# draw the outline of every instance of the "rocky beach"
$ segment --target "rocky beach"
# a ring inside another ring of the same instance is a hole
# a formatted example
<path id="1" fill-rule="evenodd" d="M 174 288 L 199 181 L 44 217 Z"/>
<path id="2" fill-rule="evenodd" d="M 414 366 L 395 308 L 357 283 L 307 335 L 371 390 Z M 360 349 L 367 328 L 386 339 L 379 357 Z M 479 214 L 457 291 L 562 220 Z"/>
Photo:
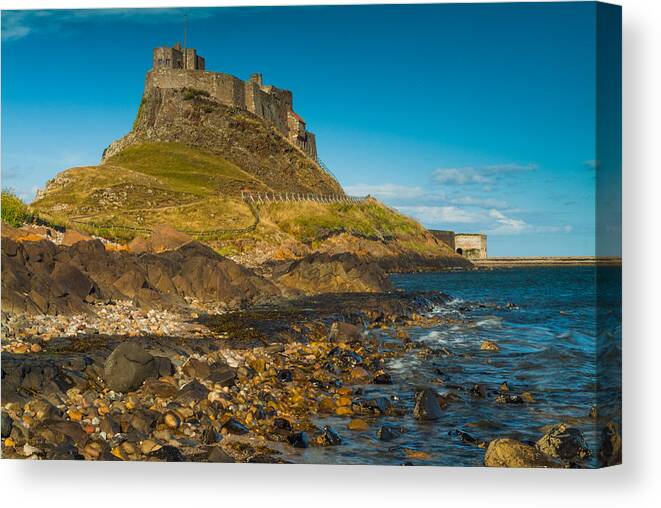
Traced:
<path id="1" fill-rule="evenodd" d="M 497 365 L 503 344 L 491 339 L 475 340 L 468 349 L 418 338 L 424 333 L 449 332 L 468 323 L 471 311 L 516 312 L 515 303 L 463 304 L 458 315 L 456 300 L 440 292 L 398 289 L 378 266 L 346 256 L 315 255 L 271 269 L 267 276 L 241 266 L 194 241 L 161 231 L 140 252 L 118 251 L 96 239 L 84 239 L 69 245 L 40 238 L 26 239 L 7 229 L 13 235 L 2 240 L 2 450 L 4 458 L 288 463 L 301 462 L 418 464 L 439 464 L 437 444 L 422 437 L 430 429 L 451 425 L 440 439 L 461 447 L 476 465 L 511 467 L 579 467 L 594 464 L 609 465 L 620 461 L 621 443 L 618 424 L 604 420 L 597 445 L 590 444 L 580 427 L 595 428 L 597 415 L 557 422 L 537 430 L 536 440 L 514 439 L 496 420 L 473 427 L 456 423 L 458 415 L 474 407 L 478 421 L 483 407 L 534 408 L 540 395 L 520 388 L 525 384 L 504 376 L 497 384 L 485 373 L 486 382 L 455 382 L 450 372 L 466 370 L 465 365 Z M 408 373 L 401 373 L 402 363 L 416 359 Z"/>

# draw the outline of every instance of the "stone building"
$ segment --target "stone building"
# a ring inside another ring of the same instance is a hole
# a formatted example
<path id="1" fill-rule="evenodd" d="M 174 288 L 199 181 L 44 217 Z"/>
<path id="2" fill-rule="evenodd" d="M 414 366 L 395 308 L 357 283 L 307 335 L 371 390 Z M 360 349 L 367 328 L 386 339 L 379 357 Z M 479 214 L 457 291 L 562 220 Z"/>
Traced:
<path id="1" fill-rule="evenodd" d="M 452 231 L 438 230 L 430 230 L 434 237 L 447 245 L 458 254 L 470 259 L 487 259 L 487 235 L 478 233 L 456 233 Z"/>
<path id="2" fill-rule="evenodd" d="M 204 58 L 196 54 L 196 50 L 192 48 L 182 48 L 180 43 L 176 43 L 173 47 L 164 47 L 154 48 L 153 53 L 153 69 L 177 69 L 200 70 L 205 70 L 205 62 Z"/>
<path id="3" fill-rule="evenodd" d="M 316 140 L 314 134 L 308 131 L 305 121 L 293 109 L 293 95 L 291 91 L 264 84 L 262 75 L 258 73 L 252 75 L 246 82 L 230 74 L 206 71 L 204 58 L 198 55 L 194 48 L 181 48 L 180 43 L 172 47 L 161 47 L 153 49 L 153 68 L 147 73 L 146 89 L 155 88 L 169 89 L 176 88 L 188 88 L 205 91 L 213 98 L 224 104 L 246 110 L 266 120 L 285 136 L 288 141 L 316 161 L 317 157 Z"/>
<path id="4" fill-rule="evenodd" d="M 476 233 L 456 233 L 454 239 L 454 248 L 457 253 L 469 259 L 487 259 L 487 235 Z"/>

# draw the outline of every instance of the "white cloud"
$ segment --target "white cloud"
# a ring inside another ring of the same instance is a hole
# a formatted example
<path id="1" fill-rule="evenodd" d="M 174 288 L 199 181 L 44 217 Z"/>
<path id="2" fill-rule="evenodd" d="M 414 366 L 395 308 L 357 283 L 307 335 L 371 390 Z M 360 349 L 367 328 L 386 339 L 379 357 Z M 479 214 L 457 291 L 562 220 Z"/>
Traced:
<path id="1" fill-rule="evenodd" d="M 500 211 L 495 209 L 489 210 L 489 217 L 495 219 L 496 225 L 490 230 L 490 234 L 497 235 L 514 235 L 523 233 L 528 231 L 531 229 L 529 224 L 522 220 L 509 217 Z"/>
<path id="2" fill-rule="evenodd" d="M 504 201 L 486 198 L 483 199 L 470 196 L 464 196 L 460 197 L 451 199 L 451 203 L 457 205 L 472 206 L 484 208 L 503 208 L 507 207 L 507 203 Z"/>
<path id="3" fill-rule="evenodd" d="M 426 192 L 423 188 L 414 186 L 408 186 L 388 183 L 375 185 L 360 183 L 353 185 L 349 185 L 345 187 L 346 192 L 351 195 L 356 195 L 360 196 L 369 195 L 384 199 L 412 199 L 424 196 Z"/>
<path id="4" fill-rule="evenodd" d="M 454 185 L 481 184 L 491 184 L 505 174 L 525 172 L 537 170 L 538 166 L 532 163 L 523 165 L 511 163 L 504 163 L 477 167 L 445 168 L 440 168 L 435 170 L 432 175 L 432 179 L 439 184 Z"/>
<path id="5" fill-rule="evenodd" d="M 453 206 L 401 206 L 396 208 L 401 212 L 405 214 L 410 215 L 417 219 L 426 225 L 434 225 L 452 223 L 479 223 L 483 218 L 483 214 L 475 213 Z"/>

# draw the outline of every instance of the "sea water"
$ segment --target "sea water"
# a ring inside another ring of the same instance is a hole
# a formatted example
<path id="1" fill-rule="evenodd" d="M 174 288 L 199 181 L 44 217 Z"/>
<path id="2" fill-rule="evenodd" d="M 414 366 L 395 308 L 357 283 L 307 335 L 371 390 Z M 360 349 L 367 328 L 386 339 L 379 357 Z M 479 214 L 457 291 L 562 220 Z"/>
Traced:
<path id="1" fill-rule="evenodd" d="M 430 328 L 413 328 L 408 330 L 412 339 L 424 343 L 439 354 L 423 355 L 414 350 L 386 364 L 395 384 L 385 386 L 365 385 L 363 397 L 389 396 L 394 404 L 408 410 L 404 416 L 381 417 L 372 421 L 369 431 L 353 432 L 346 429 L 346 418 L 330 417 L 316 423 L 330 425 L 344 438 L 341 446 L 305 449 L 297 459 L 306 462 L 353 464 L 401 464 L 461 466 L 482 466 L 484 449 L 462 442 L 456 431 L 466 432 L 479 441 L 487 442 L 498 437 L 510 437 L 532 443 L 541 437 L 546 426 L 561 422 L 569 423 L 584 433 L 593 455 L 584 465 L 594 468 L 600 438 L 598 422 L 615 421 L 620 424 L 621 387 L 621 268 L 578 266 L 574 267 L 528 267 L 475 271 L 392 275 L 393 284 L 401 290 L 442 292 L 451 296 L 451 302 L 435 311 L 449 322 Z M 430 385 L 440 394 L 457 393 L 460 399 L 450 403 L 439 421 L 418 423 L 411 416 L 415 388 Z M 522 404 L 499 404 L 494 400 L 502 382 L 507 383 L 512 394 L 530 393 L 535 401 Z M 399 439 L 388 442 L 378 440 L 377 431 L 382 424 L 402 427 L 404 431 Z M 476 384 L 485 384 L 487 397 L 473 398 L 468 390 Z M 494 341 L 501 349 L 497 352 L 480 351 L 480 343 L 485 340 Z M 598 406 L 599 420 L 590 415 L 593 406 Z M 410 450 L 423 452 L 429 456 L 422 459 Z"/>

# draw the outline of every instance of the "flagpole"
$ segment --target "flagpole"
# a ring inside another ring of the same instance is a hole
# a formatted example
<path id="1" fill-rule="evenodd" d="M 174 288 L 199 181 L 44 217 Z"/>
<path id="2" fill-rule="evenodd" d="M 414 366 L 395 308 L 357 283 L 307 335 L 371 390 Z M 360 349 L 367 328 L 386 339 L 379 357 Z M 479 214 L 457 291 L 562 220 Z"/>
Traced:
<path id="1" fill-rule="evenodd" d="M 187 14 L 184 14 L 184 69 L 187 69 L 187 26 L 188 22 L 187 18 Z"/>

